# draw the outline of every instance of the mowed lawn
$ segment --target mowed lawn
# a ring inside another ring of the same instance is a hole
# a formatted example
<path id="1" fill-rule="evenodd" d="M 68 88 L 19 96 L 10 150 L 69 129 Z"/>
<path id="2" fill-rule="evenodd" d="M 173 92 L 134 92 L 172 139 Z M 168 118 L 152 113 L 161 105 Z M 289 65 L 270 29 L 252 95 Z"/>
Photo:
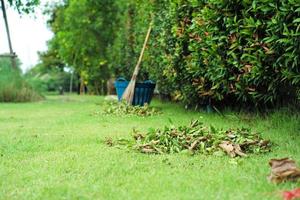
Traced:
<path id="1" fill-rule="evenodd" d="M 226 112 L 221 116 L 215 113 L 210 114 L 206 113 L 187 111 L 179 105 L 154 101 L 153 105 L 162 109 L 163 115 L 144 118 L 133 116 L 119 117 L 115 116 L 91 115 L 96 111 L 101 111 L 104 97 L 83 96 L 49 96 L 45 101 L 34 103 L 10 104 L 0 104 L 0 199 L 127 199 L 256 199 L 281 199 L 280 192 L 286 189 L 292 189 L 300 186 L 300 182 L 275 185 L 268 182 L 267 177 L 270 171 L 268 161 L 272 158 L 290 157 L 296 160 L 300 166 L 300 118 L 295 115 L 287 115 L 285 110 L 262 117 Z M 129 138 L 133 128 L 146 131 L 149 127 L 158 128 L 169 124 L 170 119 L 176 124 L 181 125 L 186 124 L 192 119 L 201 119 L 205 124 L 220 127 L 250 127 L 256 131 L 262 132 L 263 136 L 276 144 L 271 153 L 259 155 L 253 155 L 243 159 L 235 160 L 225 157 L 180 154 L 164 155 L 147 155 L 125 149 L 106 146 L 103 141 L 108 137 L 117 138 Z"/>

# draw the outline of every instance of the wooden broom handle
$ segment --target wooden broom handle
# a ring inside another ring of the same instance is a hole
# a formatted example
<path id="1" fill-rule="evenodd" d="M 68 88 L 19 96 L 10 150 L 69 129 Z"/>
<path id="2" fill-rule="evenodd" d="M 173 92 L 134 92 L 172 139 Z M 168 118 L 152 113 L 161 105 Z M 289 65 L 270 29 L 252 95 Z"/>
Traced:
<path id="1" fill-rule="evenodd" d="M 143 46 L 142 50 L 140 54 L 139 59 L 136 66 L 133 74 L 133 78 L 136 78 L 138 74 L 140 68 L 140 64 L 141 64 L 145 49 L 147 45 L 150 35 L 152 28 L 152 23 L 151 23 L 148 30 Z"/>

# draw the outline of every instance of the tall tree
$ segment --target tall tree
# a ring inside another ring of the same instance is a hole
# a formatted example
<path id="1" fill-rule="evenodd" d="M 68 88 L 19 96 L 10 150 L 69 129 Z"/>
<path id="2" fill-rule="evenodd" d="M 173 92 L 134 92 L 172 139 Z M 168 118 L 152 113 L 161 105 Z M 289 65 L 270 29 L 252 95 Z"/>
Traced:
<path id="1" fill-rule="evenodd" d="M 50 43 L 56 44 L 56 50 L 58 55 L 68 66 L 72 66 L 81 77 L 81 85 L 88 84 L 89 88 L 93 90 L 94 93 L 99 93 L 103 92 L 104 84 L 109 77 L 109 72 L 107 58 L 107 50 L 113 41 L 114 37 L 115 13 L 117 13 L 117 8 L 114 0 L 97 1 L 87 0 L 71 0 L 53 9 L 50 25 L 55 35 Z M 48 52 L 52 49 L 50 48 Z"/>

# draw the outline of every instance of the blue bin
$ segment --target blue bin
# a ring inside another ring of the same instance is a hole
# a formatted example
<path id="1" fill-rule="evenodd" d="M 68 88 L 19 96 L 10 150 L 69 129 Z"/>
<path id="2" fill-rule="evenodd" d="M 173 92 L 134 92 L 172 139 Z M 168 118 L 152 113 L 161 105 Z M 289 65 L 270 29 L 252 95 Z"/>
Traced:
<path id="1" fill-rule="evenodd" d="M 142 83 L 136 83 L 135 87 L 135 91 L 132 105 L 136 105 L 143 106 L 145 103 L 150 104 L 151 100 L 152 100 L 153 94 L 155 87 L 156 84 L 152 81 L 150 80 L 148 80 Z M 119 102 L 121 99 L 123 94 L 129 83 L 130 82 L 123 78 L 118 78 L 115 82 L 115 86 Z"/>

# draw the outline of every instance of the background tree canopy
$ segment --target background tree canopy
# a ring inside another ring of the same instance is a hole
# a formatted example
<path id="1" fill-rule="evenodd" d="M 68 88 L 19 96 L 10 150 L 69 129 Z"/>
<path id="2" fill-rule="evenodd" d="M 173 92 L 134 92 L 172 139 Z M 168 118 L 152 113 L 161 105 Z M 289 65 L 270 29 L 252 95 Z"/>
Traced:
<path id="1" fill-rule="evenodd" d="M 7 0 L 11 6 L 15 7 L 20 13 L 25 12 L 23 13 L 28 13 L 32 12 L 35 7 L 40 3 L 40 0 Z"/>
<path id="2" fill-rule="evenodd" d="M 157 82 L 160 93 L 172 96 L 173 99 L 181 101 L 189 105 L 213 103 L 260 105 L 271 105 L 299 99 L 300 83 L 300 2 L 296 0 L 275 1 L 271 0 L 196 0 L 136 0 L 105 0 L 101 1 L 85 0 L 70 0 L 61 5 L 56 6 L 51 12 L 53 18 L 48 22 L 56 36 L 49 42 L 49 51 L 45 53 L 53 55 L 67 65 L 73 67 L 81 77 L 95 93 L 99 93 L 105 82 L 109 77 L 123 76 L 129 78 L 131 74 L 143 42 L 147 28 L 151 20 L 150 16 L 154 16 L 154 28 L 146 54 L 144 58 L 140 79 L 151 78 Z"/>
<path id="3" fill-rule="evenodd" d="M 41 54 L 42 61 L 46 64 L 46 60 L 48 58 L 47 62 L 57 62 L 52 65 L 59 65 L 63 63 L 67 66 L 71 66 L 81 78 L 81 84 L 88 84 L 89 90 L 96 94 L 103 93 L 104 86 L 106 81 L 110 76 L 110 72 L 108 68 L 108 61 L 107 50 L 114 40 L 115 26 L 114 22 L 116 17 L 117 8 L 113 0 L 104 1 L 76 0 L 71 0 L 62 5 L 55 6 L 52 11 L 52 16 L 49 24 L 56 36 L 49 42 L 49 51 Z"/>

